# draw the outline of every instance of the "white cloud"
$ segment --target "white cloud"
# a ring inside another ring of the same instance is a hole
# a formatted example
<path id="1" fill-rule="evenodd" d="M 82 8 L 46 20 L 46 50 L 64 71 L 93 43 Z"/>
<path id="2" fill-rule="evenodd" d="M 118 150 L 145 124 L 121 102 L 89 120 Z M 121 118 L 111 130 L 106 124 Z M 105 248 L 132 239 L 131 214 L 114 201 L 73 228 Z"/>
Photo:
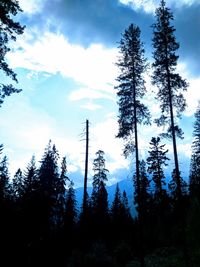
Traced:
<path id="1" fill-rule="evenodd" d="M 25 169 L 32 156 L 35 155 L 39 167 L 39 163 L 49 140 L 51 139 L 53 144 L 55 144 L 61 158 L 67 156 L 68 171 L 71 173 L 75 172 L 79 169 L 84 174 L 85 146 L 85 142 L 80 140 L 80 136 L 69 137 L 65 131 L 58 126 L 57 122 L 42 108 L 34 108 L 26 97 L 22 93 L 13 97 L 11 96 L 7 102 L 1 109 L 0 124 L 2 128 L 0 135 L 0 140 L 3 140 L 5 148 L 5 153 L 9 159 L 9 167 L 12 177 L 18 168 Z M 92 165 L 93 159 L 97 150 L 101 149 L 105 150 L 106 156 L 108 159 L 108 164 L 107 166 L 111 172 L 119 168 L 126 167 L 128 166 L 125 160 L 121 155 L 120 141 L 115 139 L 117 124 L 111 113 L 105 122 L 95 124 L 90 130 L 90 135 L 91 139 L 89 153 L 90 158 L 89 165 L 89 177 L 93 176 Z M 74 181 L 76 184 L 76 177 L 74 177 Z M 80 128 L 78 132 L 82 132 Z"/>
<path id="2" fill-rule="evenodd" d="M 72 172 L 84 167 L 84 157 L 82 153 L 84 149 L 83 143 L 76 136 L 73 138 L 66 136 L 66 132 L 58 126 L 56 121 L 41 108 L 33 108 L 28 99 L 24 97 L 23 93 L 13 97 L 11 96 L 5 105 L 1 109 L 0 124 L 2 128 L 0 134 L 0 138 L 5 146 L 4 153 L 9 157 L 9 169 L 12 176 L 18 168 L 25 169 L 32 156 L 35 155 L 39 166 L 39 161 L 40 161 L 49 140 L 51 139 L 53 144 L 55 144 L 61 158 L 67 155 L 68 171 Z"/>
<path id="3" fill-rule="evenodd" d="M 186 110 L 184 114 L 186 116 L 192 116 L 196 110 L 198 103 L 198 102 L 200 99 L 200 76 L 199 78 L 191 79 L 190 78 L 189 85 L 187 92 L 185 93 L 185 97 L 187 102 L 187 106 Z"/>
<path id="4" fill-rule="evenodd" d="M 84 99 L 101 99 L 101 98 L 113 100 L 113 101 L 115 100 L 114 95 L 108 92 L 103 92 L 98 90 L 94 90 L 90 88 L 82 88 L 77 90 L 76 90 L 72 92 L 69 96 L 69 100 L 72 101 L 76 101 Z"/>
<path id="5" fill-rule="evenodd" d="M 177 71 L 181 76 L 184 80 L 185 78 L 188 83 L 188 87 L 186 92 L 184 92 L 184 96 L 186 100 L 187 104 L 186 111 L 185 109 L 184 115 L 188 117 L 192 116 L 195 112 L 198 104 L 198 102 L 200 99 L 200 89 L 199 91 L 200 85 L 200 76 L 198 77 L 191 77 L 189 67 L 185 62 L 180 62 L 177 66 Z"/>
<path id="6" fill-rule="evenodd" d="M 128 166 L 128 162 L 124 157 L 122 154 L 122 147 L 123 142 L 117 138 L 116 137 L 118 130 L 118 124 L 115 116 L 111 117 L 110 115 L 104 122 L 98 123 L 95 126 L 91 128 L 91 140 L 92 138 L 91 147 L 91 153 L 94 155 L 100 149 L 104 151 L 105 153 L 105 157 L 109 159 L 107 162 L 107 167 L 111 173 L 115 170 L 118 169 L 123 168 L 127 168 Z"/>
<path id="7" fill-rule="evenodd" d="M 189 159 L 187 160 L 191 160 L 190 159 L 192 151 L 191 148 L 191 143 L 186 143 L 184 144 L 179 144 L 178 149 L 179 153 L 180 153 Z"/>
<path id="8" fill-rule="evenodd" d="M 86 105 L 81 105 L 81 108 L 86 109 L 92 111 L 97 110 L 102 108 L 102 106 L 100 105 L 88 102 L 89 103 L 84 104 Z"/>
<path id="9" fill-rule="evenodd" d="M 156 11 L 155 10 L 155 9 L 158 5 L 158 1 L 152 0 L 120 0 L 121 3 L 126 5 L 130 5 L 133 9 L 137 10 L 140 9 L 144 9 L 144 11 L 148 13 Z"/>
<path id="10" fill-rule="evenodd" d="M 123 4 L 128 5 L 132 7 L 132 8 L 136 10 L 141 9 L 148 13 L 154 13 L 156 8 L 159 6 L 160 2 L 160 0 L 118 0 Z M 199 0 L 183 0 L 179 1 L 175 0 L 169 0 L 165 2 L 167 2 L 167 6 L 170 7 L 175 5 L 177 8 L 182 7 L 185 5 L 191 6 L 192 4 L 199 3 Z"/>
<path id="11" fill-rule="evenodd" d="M 41 71 L 54 74 L 58 72 L 62 75 L 73 79 L 78 83 L 85 87 L 109 93 L 113 92 L 113 84 L 116 77 L 117 67 L 115 66 L 117 50 L 113 49 L 107 48 L 100 44 L 93 44 L 86 48 L 79 45 L 73 45 L 61 34 L 56 34 L 47 32 L 42 36 L 39 34 L 34 42 L 31 37 L 31 32 L 26 32 L 24 36 L 16 42 L 20 49 L 7 55 L 10 64 L 13 68 L 22 67 L 34 71 Z M 35 29 L 33 33 L 35 37 Z"/>
<path id="12" fill-rule="evenodd" d="M 33 14 L 37 13 L 41 11 L 44 4 L 46 0 L 18 0 L 19 4 L 19 5 L 22 9 L 24 13 Z"/>
<path id="13" fill-rule="evenodd" d="M 54 121 L 44 110 L 40 109 L 35 109 L 31 107 L 29 101 L 21 94 L 13 97 L 9 97 L 9 101 L 1 108 L 0 122 L 2 129 L 0 133 L 0 140 L 4 140 L 3 141 L 5 148 L 5 153 L 8 155 L 12 174 L 18 168 L 25 168 L 26 165 L 31 158 L 33 154 L 40 157 L 42 153 L 44 148 L 47 144 L 48 140 L 52 137 L 55 125 Z"/>

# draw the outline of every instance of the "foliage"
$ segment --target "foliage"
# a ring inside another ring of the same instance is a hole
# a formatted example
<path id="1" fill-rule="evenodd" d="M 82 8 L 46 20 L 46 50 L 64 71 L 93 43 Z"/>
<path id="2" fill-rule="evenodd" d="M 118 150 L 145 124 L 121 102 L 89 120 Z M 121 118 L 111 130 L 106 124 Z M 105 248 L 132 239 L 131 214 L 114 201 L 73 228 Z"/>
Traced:
<path id="1" fill-rule="evenodd" d="M 160 101 L 160 106 L 162 114 L 160 118 L 155 121 L 160 126 L 165 124 L 170 125 L 167 131 L 168 137 L 172 136 L 172 132 L 175 131 L 181 137 L 181 131 L 177 125 L 173 125 L 172 122 L 175 116 L 174 112 L 176 109 L 176 114 L 179 118 L 186 107 L 186 103 L 182 91 L 186 90 L 188 85 L 187 84 L 176 71 L 177 61 L 179 57 L 175 54 L 179 47 L 174 34 L 175 30 L 174 26 L 171 25 L 171 21 L 173 20 L 173 15 L 168 7 L 167 9 L 165 0 L 162 0 L 160 6 L 156 10 L 156 22 L 153 26 L 153 44 L 154 50 L 153 54 L 154 60 L 152 66 L 154 70 L 152 78 L 152 83 L 158 87 L 157 99 Z M 168 114 L 172 112 L 173 114 L 169 118 Z"/>
<path id="2" fill-rule="evenodd" d="M 140 163 L 140 188 L 138 188 L 138 186 L 137 181 L 135 175 L 134 177 L 135 193 L 134 191 L 135 197 L 135 203 L 137 206 L 137 211 L 139 208 L 139 201 L 138 197 L 139 193 L 138 193 L 140 190 L 141 202 L 141 212 L 144 214 L 148 212 L 148 203 L 150 200 L 150 182 L 147 175 L 146 168 L 146 164 L 144 160 L 141 160 Z"/>
<path id="3" fill-rule="evenodd" d="M 18 35 L 19 35 L 23 34 L 25 27 L 21 26 L 19 22 L 15 22 L 12 18 L 18 14 L 18 12 L 22 12 L 22 10 L 19 5 L 18 1 L 14 0 L 1 0 L 0 3 L 0 20 L 1 24 L 0 39 L 0 69 L 15 82 L 18 82 L 16 73 L 9 67 L 7 62 L 6 61 L 6 55 L 10 50 L 8 43 L 11 41 L 16 41 L 17 34 Z M 0 108 L 3 103 L 5 98 L 5 97 L 9 96 L 13 93 L 18 93 L 22 90 L 21 89 L 17 89 L 11 84 L 7 85 L 0 83 Z"/>
<path id="4" fill-rule="evenodd" d="M 200 103 L 199 101 L 198 106 L 194 115 L 195 119 L 194 125 L 193 136 L 194 138 L 192 144 L 192 152 L 190 166 L 190 174 L 189 178 L 190 182 L 190 189 L 191 193 L 198 194 L 199 194 L 200 190 Z"/>
<path id="5" fill-rule="evenodd" d="M 75 191 L 73 187 L 74 185 L 73 181 L 70 181 L 69 187 L 67 192 L 66 201 L 66 206 L 64 218 L 65 223 L 69 231 L 72 230 L 75 225 L 77 217 L 77 211 L 76 204 L 77 204 L 76 200 Z"/>
<path id="6" fill-rule="evenodd" d="M 178 125 L 176 119 L 181 117 L 181 113 L 185 110 L 186 106 L 186 102 L 182 92 L 187 90 L 188 84 L 176 71 L 178 56 L 176 53 L 179 47 L 174 34 L 175 30 L 174 26 L 171 25 L 171 21 L 173 20 L 173 15 L 169 8 L 167 8 L 164 0 L 161 0 L 160 6 L 156 10 L 156 22 L 153 26 L 153 43 L 154 51 L 153 53 L 154 61 L 152 65 L 153 68 L 152 83 L 158 87 L 158 91 L 156 99 L 160 102 L 161 117 L 155 120 L 158 126 L 168 126 L 167 131 L 160 135 L 166 138 L 172 139 L 173 143 L 174 158 L 178 197 L 181 197 L 181 186 L 179 166 L 178 158 L 176 141 L 176 137 L 183 138 L 183 133 L 181 129 Z"/>
<path id="7" fill-rule="evenodd" d="M 161 145 L 160 142 L 160 137 L 154 138 L 156 137 L 152 137 L 150 144 L 150 146 L 149 155 L 147 159 L 148 169 L 147 168 L 148 173 L 152 174 L 152 179 L 155 184 L 155 193 L 160 196 L 162 195 L 163 189 L 163 185 L 166 185 L 165 180 L 164 182 L 165 177 L 163 167 L 167 166 L 168 164 L 165 162 L 169 160 L 169 159 L 166 155 L 168 151 L 164 149 L 165 145 Z"/>
<path id="8" fill-rule="evenodd" d="M 104 151 L 100 150 L 99 149 L 96 153 L 96 157 L 93 162 L 93 169 L 94 173 L 93 180 L 93 187 L 98 190 L 100 186 L 101 182 L 105 187 L 105 183 L 107 180 L 107 175 L 108 171 L 105 167 Z"/>
<path id="9" fill-rule="evenodd" d="M 104 151 L 100 150 L 96 152 L 96 157 L 93 162 L 93 170 L 94 172 L 93 181 L 92 204 L 94 208 L 95 206 L 97 210 L 95 211 L 98 213 L 107 213 L 108 207 L 107 192 L 105 187 L 107 179 L 107 175 L 108 171 L 105 167 Z"/>
<path id="10" fill-rule="evenodd" d="M 148 108 L 140 101 L 144 96 L 146 92 L 144 74 L 147 68 L 147 61 L 144 56 L 144 52 L 143 44 L 140 40 L 140 30 L 138 26 L 131 24 L 125 31 L 123 34 L 119 44 L 119 49 L 120 55 L 117 64 L 120 71 L 120 75 L 116 78 L 119 85 L 114 88 L 118 90 L 117 91 L 119 110 L 119 131 L 117 137 L 122 138 L 126 141 L 125 149 L 124 150 L 124 154 L 127 155 L 132 152 L 136 145 L 133 134 L 135 132 L 137 132 L 137 125 L 142 123 L 149 124 L 150 114 Z"/>
<path id="11" fill-rule="evenodd" d="M 9 179 L 10 179 L 9 175 L 8 166 L 8 159 L 5 155 L 0 163 L 0 197 L 1 201 L 5 200 L 9 196 L 11 188 Z"/>
<path id="12" fill-rule="evenodd" d="M 5 245 L 3 249 L 6 258 L 6 251 L 9 246 L 9 252 L 16 256 L 10 261 L 17 263 L 21 266 L 34 266 L 39 261 L 50 266 L 57 264 L 65 266 L 111 266 L 115 267 L 130 266 L 138 266 L 140 257 L 140 239 L 138 218 L 131 218 L 128 200 L 125 190 L 121 195 L 119 185 L 116 186 L 115 196 L 110 206 L 108 204 L 108 195 L 106 189 L 107 171 L 103 152 L 97 154 L 94 163 L 95 179 L 93 197 L 91 201 L 89 217 L 81 217 L 76 205 L 76 197 L 73 182 L 67 178 L 67 163 L 65 157 L 61 162 L 61 168 L 58 168 L 58 152 L 55 146 L 50 141 L 45 149 L 39 168 L 36 168 L 35 156 L 31 159 L 24 173 L 18 169 L 11 182 L 9 180 L 7 158 L 3 158 L 0 167 L 0 178 L 6 177 L 1 184 L 1 192 L 5 192 L 0 199 L 0 213 L 2 217 L 0 228 L 2 239 Z M 145 162 L 143 159 L 140 163 L 140 185 L 143 226 L 144 258 L 145 266 L 183 266 L 184 260 L 183 248 L 182 244 L 183 240 L 182 219 L 186 220 L 185 232 L 189 248 L 189 254 L 194 265 L 198 267 L 199 251 L 198 247 L 200 235 L 198 227 L 199 223 L 199 199 L 193 195 L 184 197 L 184 202 L 180 207 L 178 199 L 166 193 L 168 203 L 162 205 L 163 213 L 158 210 L 156 202 L 152 200 L 149 186 L 150 182 L 147 175 Z M 188 212 L 182 213 L 183 207 L 188 207 Z M 174 204 L 169 209 L 169 203 L 172 199 Z M 10 182 L 12 186 L 12 190 L 10 190 Z M 178 218 L 181 213 L 182 218 Z M 24 256 L 20 258 L 22 252 Z"/>

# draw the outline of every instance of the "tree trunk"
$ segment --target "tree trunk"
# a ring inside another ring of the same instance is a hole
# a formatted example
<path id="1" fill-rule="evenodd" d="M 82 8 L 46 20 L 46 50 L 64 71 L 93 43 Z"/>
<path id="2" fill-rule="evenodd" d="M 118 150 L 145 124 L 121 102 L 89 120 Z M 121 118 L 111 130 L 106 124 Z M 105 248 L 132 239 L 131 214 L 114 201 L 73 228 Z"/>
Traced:
<path id="1" fill-rule="evenodd" d="M 138 140 L 137 125 L 136 98 L 135 85 L 133 88 L 133 101 L 135 106 L 134 107 L 134 120 L 135 138 L 135 147 L 136 165 L 136 180 L 138 191 L 138 217 L 139 225 L 140 251 L 140 263 L 141 267 L 143 267 L 145 266 L 144 261 L 144 249 L 143 230 L 143 223 L 142 214 L 141 195 L 140 177 L 139 164 L 139 159 L 138 144 Z"/>
<path id="2" fill-rule="evenodd" d="M 88 169 L 88 158 L 89 142 L 89 122 L 90 121 L 86 120 L 86 146 L 85 163 L 85 168 L 84 183 L 84 187 L 83 204 L 83 213 L 85 214 L 86 209 L 87 205 L 87 185 Z"/>

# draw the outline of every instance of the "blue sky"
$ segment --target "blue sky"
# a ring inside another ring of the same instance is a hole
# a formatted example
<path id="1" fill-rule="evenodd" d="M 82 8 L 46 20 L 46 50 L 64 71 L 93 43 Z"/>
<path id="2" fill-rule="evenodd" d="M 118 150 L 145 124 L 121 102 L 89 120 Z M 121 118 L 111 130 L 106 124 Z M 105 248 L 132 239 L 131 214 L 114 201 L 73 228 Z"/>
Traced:
<path id="1" fill-rule="evenodd" d="M 15 18 L 23 25 L 27 25 L 23 35 L 18 37 L 7 57 L 7 61 L 17 74 L 19 85 L 23 90 L 19 95 L 15 94 L 8 98 L 0 109 L 0 143 L 4 144 L 4 153 L 8 156 L 11 175 L 19 168 L 24 169 L 34 153 L 38 163 L 50 138 L 56 146 L 61 157 L 67 156 L 69 174 L 74 180 L 76 186 L 81 186 L 83 182 L 84 156 L 85 150 L 81 135 L 84 131 L 86 118 L 90 120 L 90 169 L 89 173 L 90 181 L 93 174 L 92 169 L 92 161 L 98 148 L 104 150 L 107 166 L 110 171 L 109 178 L 109 184 L 131 176 L 133 169 L 129 160 L 125 159 L 122 154 L 123 141 L 115 138 L 118 131 L 117 117 L 118 111 L 116 93 L 114 89 L 118 72 L 116 65 L 118 50 L 118 44 L 122 32 L 132 23 L 139 26 L 142 33 L 141 38 L 145 45 L 146 55 L 151 63 L 152 48 L 151 44 L 152 34 L 151 25 L 155 22 L 154 12 L 160 1 L 155 0 L 67 0 L 20 0 L 19 3 L 24 11 Z M 173 12 L 177 39 L 180 43 L 178 67 L 178 71 L 189 83 L 188 91 L 185 95 L 188 105 L 180 124 L 185 134 L 184 140 L 178 141 L 178 150 L 182 175 L 187 177 L 191 150 L 193 123 L 193 116 L 200 98 L 200 5 L 199 0 L 168 0 L 167 4 Z M 139 136 L 140 156 L 146 158 L 151 137 L 156 135 L 163 129 L 158 129 L 154 124 L 150 127 L 139 127 Z M 154 118 L 159 114 L 159 106 L 154 100 L 153 89 L 148 74 L 146 78 L 147 95 L 145 100 L 149 107 Z M 169 156 L 172 156 L 172 145 L 168 142 Z M 173 168 L 173 159 L 166 171 L 171 172 Z M 9 81 L 1 72 L 1 79 L 4 83 Z"/>

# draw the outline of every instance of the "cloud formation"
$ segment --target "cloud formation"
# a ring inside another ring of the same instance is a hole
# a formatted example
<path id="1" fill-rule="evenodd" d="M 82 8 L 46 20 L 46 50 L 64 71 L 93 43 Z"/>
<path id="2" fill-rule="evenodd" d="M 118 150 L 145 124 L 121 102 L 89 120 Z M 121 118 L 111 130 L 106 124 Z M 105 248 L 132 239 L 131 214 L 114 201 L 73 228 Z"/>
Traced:
<path id="1" fill-rule="evenodd" d="M 145 43 L 145 47 L 149 56 L 151 55 L 152 49 L 151 45 L 152 33 L 151 25 L 155 22 L 154 15 L 155 8 L 159 5 L 160 0 L 98 0 L 94 1 L 88 0 L 59 0 L 43 1 L 37 0 L 38 6 L 32 0 L 28 5 L 24 0 L 21 0 L 26 11 L 23 18 L 25 22 L 33 28 L 37 27 L 38 33 L 42 36 L 47 31 L 54 33 L 59 32 L 67 38 L 69 38 L 69 42 L 87 47 L 95 43 L 100 43 L 110 47 L 116 47 L 119 40 L 124 29 L 128 27 L 130 23 L 135 23 L 141 28 L 142 34 L 142 38 Z M 174 25 L 176 29 L 177 39 L 181 45 L 179 52 L 182 60 L 186 61 L 190 65 L 190 69 L 197 75 L 200 67 L 200 62 L 198 59 L 200 52 L 200 2 L 197 0 L 184 0 L 180 1 L 170 0 L 166 3 L 171 9 L 174 15 Z M 36 5 L 39 9 L 35 9 Z"/>
<path id="2" fill-rule="evenodd" d="M 83 86 L 101 91 L 104 91 L 108 93 L 112 92 L 113 82 L 116 76 L 117 69 L 115 65 L 116 57 L 117 52 L 115 48 L 107 48 L 99 44 L 91 44 L 89 47 L 85 48 L 80 45 L 71 44 L 62 34 L 55 34 L 47 31 L 43 36 L 37 38 L 34 42 L 30 43 L 29 40 L 30 32 L 28 32 L 25 38 L 20 39 L 18 42 L 19 49 L 16 51 L 8 54 L 8 60 L 13 68 L 25 68 L 32 71 L 45 72 L 52 74 L 56 74 L 58 72 L 64 76 L 72 79 Z"/>

